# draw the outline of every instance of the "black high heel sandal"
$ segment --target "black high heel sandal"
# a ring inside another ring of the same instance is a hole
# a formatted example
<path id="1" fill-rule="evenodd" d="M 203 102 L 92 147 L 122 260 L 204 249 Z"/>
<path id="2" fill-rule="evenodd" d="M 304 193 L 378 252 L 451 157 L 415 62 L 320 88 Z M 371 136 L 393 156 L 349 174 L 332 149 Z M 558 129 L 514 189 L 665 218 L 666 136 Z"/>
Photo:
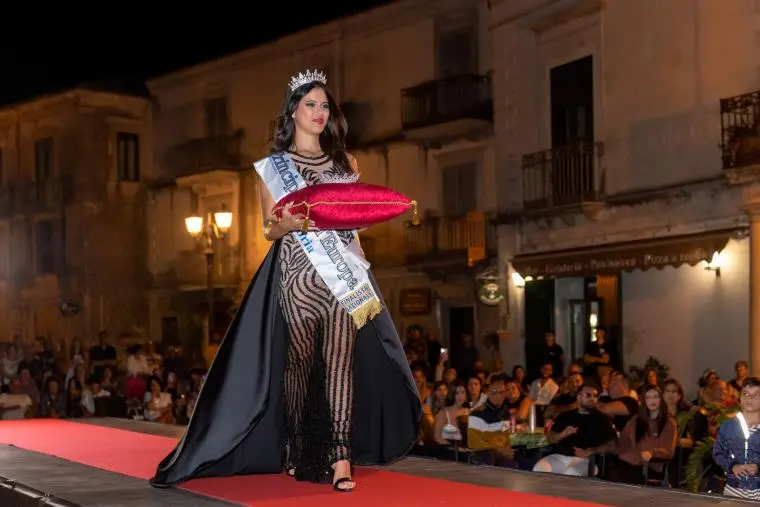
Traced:
<path id="1" fill-rule="evenodd" d="M 351 477 L 343 477 L 336 480 L 333 484 L 333 490 L 337 492 L 341 492 L 345 493 L 352 492 L 355 487 L 355 482 L 353 487 L 340 487 L 341 484 L 350 483 L 354 482 Z"/>
<path id="2" fill-rule="evenodd" d="M 342 477 L 338 479 L 333 482 L 333 490 L 337 492 L 351 492 L 356 488 L 356 484 L 353 478 L 354 472 L 354 467 L 353 463 L 349 463 L 349 475 Z M 339 487 L 343 484 L 348 483 L 354 483 L 354 487 Z M 332 467 L 333 470 L 335 470 L 335 463 Z"/>

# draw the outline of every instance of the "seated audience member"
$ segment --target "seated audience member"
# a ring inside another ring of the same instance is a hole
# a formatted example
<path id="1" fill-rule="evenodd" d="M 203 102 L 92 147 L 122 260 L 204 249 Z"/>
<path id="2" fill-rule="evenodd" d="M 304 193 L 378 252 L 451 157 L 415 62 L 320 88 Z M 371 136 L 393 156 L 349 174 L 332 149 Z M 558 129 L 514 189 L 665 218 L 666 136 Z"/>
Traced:
<path id="1" fill-rule="evenodd" d="M 589 464 L 589 457 L 594 454 L 612 452 L 616 446 L 617 436 L 610 418 L 599 412 L 597 408 L 599 389 L 595 383 L 588 381 L 582 387 L 578 395 L 578 407 L 567 411 L 558 416 L 548 437 L 549 442 L 554 445 L 555 453 L 542 458 L 534 467 L 533 471 L 578 476 L 588 476 Z"/>
<path id="2" fill-rule="evenodd" d="M 60 386 L 57 380 L 53 377 L 49 377 L 46 382 L 46 387 L 40 398 L 39 416 L 43 418 L 65 418 L 67 405 L 65 394 L 60 392 Z"/>
<path id="3" fill-rule="evenodd" d="M 553 367 L 551 363 L 545 363 L 541 369 L 541 377 L 533 382 L 530 387 L 529 395 L 535 405 L 544 407 L 549 405 L 551 401 L 559 391 L 559 387 L 553 379 Z"/>
<path id="4" fill-rule="evenodd" d="M 742 390 L 743 382 L 748 377 L 749 373 L 749 366 L 746 361 L 740 360 L 735 363 L 734 371 L 736 375 L 734 379 L 730 380 L 729 385 L 732 391 L 732 396 L 738 399 Z"/>
<path id="5" fill-rule="evenodd" d="M 411 367 L 412 372 L 421 402 L 423 403 L 432 393 L 428 386 L 428 382 L 424 367 L 420 365 L 415 365 Z"/>
<path id="6" fill-rule="evenodd" d="M 145 420 L 150 421 L 171 424 L 173 421 L 173 405 L 171 395 L 166 392 L 162 392 L 162 385 L 160 379 L 153 377 L 150 381 L 150 389 L 145 395 Z"/>
<path id="7" fill-rule="evenodd" d="M 707 368 L 702 374 L 698 382 L 698 393 L 693 405 L 701 406 L 705 404 L 705 396 L 707 391 L 712 385 L 715 381 L 719 379 L 717 372 L 711 368 Z"/>
<path id="8" fill-rule="evenodd" d="M 670 415 L 674 417 L 679 424 L 680 434 L 679 435 L 678 446 L 684 449 L 692 449 L 696 443 L 700 441 L 707 436 L 709 423 L 701 408 L 695 409 L 686 402 L 683 388 L 679 381 L 670 377 L 663 382 L 663 400 Z"/>
<path id="9" fill-rule="evenodd" d="M 647 368 L 645 374 L 644 380 L 641 385 L 636 388 L 633 392 L 635 392 L 637 399 L 643 399 L 643 395 L 650 385 L 658 386 L 662 388 L 662 379 L 660 379 L 658 371 L 654 368 Z M 633 393 L 630 394 L 633 396 Z"/>
<path id="10" fill-rule="evenodd" d="M 467 378 L 466 386 L 468 395 L 468 402 L 469 408 L 474 409 L 478 408 L 484 405 L 487 399 L 487 395 L 484 389 L 482 381 L 477 375 L 472 375 Z"/>
<path id="11" fill-rule="evenodd" d="M 704 403 L 700 408 L 700 412 L 705 415 L 708 422 L 708 435 L 714 438 L 717 434 L 720 425 L 726 414 L 734 414 L 740 410 L 740 401 L 731 396 L 731 390 L 728 383 L 720 379 L 715 379 L 704 392 Z"/>
<path id="12" fill-rule="evenodd" d="M 506 384 L 506 396 L 504 405 L 509 415 L 510 416 L 514 416 L 517 421 L 525 421 L 529 418 L 530 409 L 533 404 L 533 402 L 530 397 L 521 390 L 518 382 L 514 379 L 509 379 Z"/>
<path id="13" fill-rule="evenodd" d="M 442 381 L 437 381 L 435 384 L 431 393 L 425 401 L 425 405 L 429 407 L 431 414 L 435 417 L 442 410 L 446 407 L 446 403 L 448 396 L 448 385 Z"/>
<path id="14" fill-rule="evenodd" d="M 435 442 L 440 445 L 448 446 L 452 442 L 458 443 L 463 441 L 463 436 L 459 428 L 458 421 L 460 417 L 467 417 L 471 411 L 466 407 L 467 397 L 467 392 L 465 386 L 460 382 L 454 382 L 446 400 L 446 407 L 437 414 L 434 428 Z"/>
<path id="15" fill-rule="evenodd" d="M 17 374 L 10 378 L 9 392 L 0 394 L 0 419 L 5 420 L 15 420 L 29 418 L 34 415 L 34 404 L 30 396 L 22 391 L 21 379 Z"/>
<path id="16" fill-rule="evenodd" d="M 727 496 L 753 500 L 760 500 L 760 474 L 758 469 L 760 462 L 760 407 L 760 378 L 749 377 L 743 380 L 740 396 L 741 410 L 735 418 L 727 420 L 720 427 L 713 450 L 713 457 L 715 461 L 725 472 L 727 481 L 723 494 Z"/>
<path id="17" fill-rule="evenodd" d="M 509 417 L 505 404 L 505 400 L 507 393 L 507 377 L 494 377 L 488 391 L 486 402 L 477 409 L 472 410 L 468 419 L 467 438 L 467 446 L 472 449 L 479 450 L 489 450 L 493 453 L 495 465 L 513 468 L 518 468 L 518 463 L 514 460 L 515 454 L 510 444 L 510 434 L 505 424 Z"/>
<path id="18" fill-rule="evenodd" d="M 664 465 L 661 460 L 668 460 L 672 458 L 675 452 L 678 430 L 675 418 L 670 415 L 662 397 L 662 393 L 658 385 L 649 385 L 641 391 L 642 403 L 639 414 L 628 422 L 621 433 L 618 445 L 618 455 L 619 459 L 610 473 L 612 480 L 633 484 L 642 484 L 644 480 L 642 465 L 648 462 L 650 478 L 655 473 L 660 479 L 663 474 Z"/>
<path id="19" fill-rule="evenodd" d="M 580 373 L 575 373 L 565 377 L 561 384 L 557 395 L 551 400 L 550 404 L 547 408 L 544 416 L 545 420 L 554 418 L 565 411 L 573 409 L 577 407 L 578 392 L 583 384 L 583 379 Z"/>
<path id="20" fill-rule="evenodd" d="M 639 412 L 639 402 L 630 395 L 630 389 L 628 380 L 624 373 L 620 372 L 615 372 L 610 376 L 609 396 L 600 397 L 598 406 L 598 410 L 612 418 L 614 426 L 619 433 L 622 430 L 631 418 Z"/>
<path id="21" fill-rule="evenodd" d="M 83 387 L 77 378 L 72 378 L 68 381 L 66 393 L 66 417 L 71 418 L 80 418 L 94 415 L 94 405 L 91 397 L 87 395 L 83 392 Z"/>
<path id="22" fill-rule="evenodd" d="M 529 391 L 529 383 L 527 375 L 525 368 L 521 365 L 515 365 L 512 370 L 512 379 L 517 382 L 521 392 L 527 395 Z"/>
<path id="23" fill-rule="evenodd" d="M 576 360 L 571 363 L 568 367 L 567 376 L 571 376 L 572 375 L 577 374 L 583 377 L 583 360 Z"/>

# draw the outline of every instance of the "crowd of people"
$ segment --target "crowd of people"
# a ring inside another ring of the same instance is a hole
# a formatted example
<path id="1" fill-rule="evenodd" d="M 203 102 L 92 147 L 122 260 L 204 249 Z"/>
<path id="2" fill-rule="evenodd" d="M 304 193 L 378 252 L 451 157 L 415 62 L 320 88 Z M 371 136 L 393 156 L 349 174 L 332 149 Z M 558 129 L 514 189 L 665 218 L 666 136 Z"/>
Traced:
<path id="1" fill-rule="evenodd" d="M 555 342 L 553 333 L 546 333 L 546 345 L 538 378 L 528 378 L 525 368 L 517 364 L 506 373 L 497 354 L 481 358 L 469 335 L 459 339 L 466 351 L 463 357 L 450 357 L 433 336 L 427 336 L 419 327 L 408 331 L 404 346 L 417 384 L 424 415 L 416 455 L 565 475 L 592 476 L 611 481 L 722 493 L 736 497 L 760 499 L 760 478 L 756 464 L 760 462 L 760 411 L 760 380 L 748 376 L 749 367 L 745 361 L 735 363 L 735 377 L 726 381 L 710 368 L 698 379 L 696 399 L 688 400 L 680 380 L 666 376 L 656 368 L 647 369 L 640 379 L 613 368 L 612 346 L 601 329 L 582 357 L 567 363 L 562 347 Z"/>
<path id="2" fill-rule="evenodd" d="M 77 418 L 99 416 L 122 417 L 166 423 L 186 423 L 192 413 L 205 373 L 203 364 L 193 368 L 179 346 L 169 346 L 160 354 L 150 340 L 133 340 L 123 347 L 115 347 L 105 330 L 98 335 L 98 344 L 87 348 L 77 336 L 69 342 L 63 339 L 56 342 L 48 337 L 37 337 L 31 344 L 24 344 L 18 337 L 9 343 L 0 343 L 0 378 L 3 382 L 0 397 L 0 417 L 4 420 L 30 418 Z"/>
<path id="3" fill-rule="evenodd" d="M 710 368 L 698 379 L 696 399 L 687 400 L 682 382 L 649 368 L 640 380 L 612 367 L 603 331 L 584 356 L 567 364 L 562 347 L 556 344 L 552 333 L 547 333 L 544 357 L 538 378 L 530 379 L 520 364 L 505 371 L 493 341 L 482 359 L 471 336 L 464 336 L 454 359 L 435 337 L 414 326 L 407 334 L 405 348 L 418 389 L 423 412 L 419 442 L 414 452 L 423 456 L 575 476 L 595 476 L 612 481 L 714 492 L 750 499 L 760 499 L 760 380 L 749 376 L 746 361 L 737 361 L 734 377 L 726 381 Z M 99 333 L 97 346 L 85 347 L 79 337 L 68 342 L 39 337 L 26 347 L 19 339 L 0 345 L 0 419 L 45 418 L 124 417 L 170 424 L 187 424 L 205 376 L 205 365 L 192 365 L 179 346 L 168 346 L 160 354 L 150 340 L 132 342 L 119 350 L 104 332 Z"/>

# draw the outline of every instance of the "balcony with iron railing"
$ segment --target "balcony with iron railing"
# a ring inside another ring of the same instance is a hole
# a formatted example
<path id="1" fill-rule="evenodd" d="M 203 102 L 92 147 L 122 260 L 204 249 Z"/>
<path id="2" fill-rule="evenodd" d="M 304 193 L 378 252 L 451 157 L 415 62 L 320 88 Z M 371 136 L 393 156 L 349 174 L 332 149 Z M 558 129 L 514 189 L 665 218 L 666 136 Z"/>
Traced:
<path id="1" fill-rule="evenodd" d="M 404 233 L 404 248 L 408 267 L 444 267 L 452 265 L 471 266 L 494 255 L 496 249 L 495 230 L 487 216 L 481 212 L 474 212 L 462 217 L 437 217 L 427 218 L 418 226 L 407 224 Z"/>
<path id="2" fill-rule="evenodd" d="M 38 182 L 13 183 L 0 190 L 0 216 L 5 217 L 58 213 L 67 205 L 72 202 L 73 192 L 72 182 L 70 178 L 53 178 Z"/>
<path id="3" fill-rule="evenodd" d="M 193 139 L 176 145 L 167 150 L 165 161 L 167 169 L 175 176 L 187 175 L 214 169 L 237 169 L 244 165 L 242 149 L 243 131 L 239 130 L 231 134 L 211 136 Z"/>
<path id="4" fill-rule="evenodd" d="M 493 109 L 490 77 L 481 75 L 463 75 L 426 82 L 401 91 L 402 125 L 404 136 L 409 139 L 428 140 L 465 136 L 480 131 L 492 128 Z"/>
<path id="5" fill-rule="evenodd" d="M 603 194 L 603 173 L 602 164 L 604 153 L 604 143 L 580 140 L 561 147 L 524 155 L 522 163 L 523 181 L 523 208 L 526 212 L 537 211 L 545 211 L 599 201 Z"/>
<path id="6" fill-rule="evenodd" d="M 760 91 L 753 92 L 720 100 L 721 128 L 722 137 L 721 142 L 723 170 L 734 170 L 755 167 L 760 167 Z"/>

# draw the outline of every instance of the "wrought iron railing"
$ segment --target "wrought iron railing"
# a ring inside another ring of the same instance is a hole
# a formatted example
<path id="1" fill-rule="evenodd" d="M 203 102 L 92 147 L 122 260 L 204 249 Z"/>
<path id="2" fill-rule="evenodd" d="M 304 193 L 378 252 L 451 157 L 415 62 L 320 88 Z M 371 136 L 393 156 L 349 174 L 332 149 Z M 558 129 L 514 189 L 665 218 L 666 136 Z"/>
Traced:
<path id="1" fill-rule="evenodd" d="M 71 202 L 73 197 L 73 190 L 71 178 L 53 178 L 38 182 L 12 183 L 0 191 L 0 216 L 8 217 L 15 215 L 29 215 L 58 212 Z"/>
<path id="2" fill-rule="evenodd" d="M 243 165 L 242 148 L 243 136 L 241 130 L 233 134 L 204 137 L 191 140 L 174 146 L 167 151 L 165 162 L 167 167 L 173 174 L 178 176 L 217 168 L 238 168 Z"/>
<path id="3" fill-rule="evenodd" d="M 753 92 L 720 100 L 721 126 L 722 137 L 721 142 L 723 169 L 732 169 L 754 165 L 760 165 L 760 91 Z"/>
<path id="4" fill-rule="evenodd" d="M 546 209 L 598 200 L 602 192 L 602 162 L 604 154 L 604 144 L 585 140 L 580 140 L 558 148 L 523 155 L 523 201 L 525 210 Z"/>
<path id="5" fill-rule="evenodd" d="M 402 90 L 401 95 L 402 117 L 402 129 L 410 130 L 435 125 L 466 118 L 493 121 L 493 109 L 490 77 L 478 75 L 463 75 L 455 77 L 435 80 Z"/>
<path id="6" fill-rule="evenodd" d="M 495 235 L 493 227 L 485 214 L 480 212 L 474 212 L 462 217 L 441 217 L 427 218 L 418 226 L 407 225 L 405 229 L 404 242 L 405 252 L 408 262 L 421 262 L 427 260 L 438 260 L 446 257 L 446 254 L 453 254 L 466 252 L 468 260 L 471 264 L 485 258 L 495 251 Z"/>

